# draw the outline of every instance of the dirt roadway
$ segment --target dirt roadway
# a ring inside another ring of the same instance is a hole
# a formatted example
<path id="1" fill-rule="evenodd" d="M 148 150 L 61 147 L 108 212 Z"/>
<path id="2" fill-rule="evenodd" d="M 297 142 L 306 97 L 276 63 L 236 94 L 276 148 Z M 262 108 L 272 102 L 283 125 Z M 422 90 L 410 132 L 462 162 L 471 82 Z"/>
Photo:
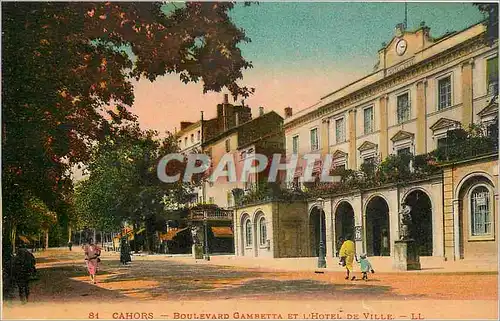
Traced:
<path id="1" fill-rule="evenodd" d="M 496 273 L 473 274 L 432 274 L 378 273 L 371 275 L 369 281 L 345 281 L 343 273 L 333 272 L 318 274 L 307 272 L 281 272 L 206 265 L 186 264 L 159 257 L 143 258 L 134 261 L 131 266 L 123 267 L 119 264 L 117 256 L 105 252 L 97 286 L 89 283 L 80 252 L 48 251 L 37 258 L 40 277 L 32 286 L 32 302 L 23 306 L 15 300 L 5 300 L 3 318 L 65 318 L 88 319 L 98 313 L 100 319 L 152 317 L 158 319 L 189 318 L 211 318 L 200 313 L 220 313 L 221 318 L 242 319 L 242 316 L 234 313 L 252 313 L 251 318 L 274 317 L 264 313 L 279 313 L 283 319 L 294 318 L 297 312 L 297 319 L 326 318 L 355 318 L 354 313 L 361 319 L 378 319 L 391 317 L 404 319 L 415 318 L 449 318 L 496 319 L 498 308 L 497 297 L 498 277 Z M 309 313 L 329 313 L 322 316 Z"/>

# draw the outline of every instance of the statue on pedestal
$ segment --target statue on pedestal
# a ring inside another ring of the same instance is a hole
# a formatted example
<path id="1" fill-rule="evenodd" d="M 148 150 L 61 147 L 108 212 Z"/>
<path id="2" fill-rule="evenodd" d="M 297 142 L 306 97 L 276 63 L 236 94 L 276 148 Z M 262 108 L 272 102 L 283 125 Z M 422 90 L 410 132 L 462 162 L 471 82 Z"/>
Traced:
<path id="1" fill-rule="evenodd" d="M 399 213 L 400 219 L 400 240 L 408 240 L 410 239 L 409 230 L 409 224 L 410 226 L 412 220 L 411 215 L 411 208 L 409 205 L 402 203 L 401 205 L 401 209 Z"/>
<path id="2" fill-rule="evenodd" d="M 197 226 L 192 226 L 191 229 L 192 241 L 193 245 L 201 245 L 201 241 L 199 236 L 199 232 L 200 228 Z"/>

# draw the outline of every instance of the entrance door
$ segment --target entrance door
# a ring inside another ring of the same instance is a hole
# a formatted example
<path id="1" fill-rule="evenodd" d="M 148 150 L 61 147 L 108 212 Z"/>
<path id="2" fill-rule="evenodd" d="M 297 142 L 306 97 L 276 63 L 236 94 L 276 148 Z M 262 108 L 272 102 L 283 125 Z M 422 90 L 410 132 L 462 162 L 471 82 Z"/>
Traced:
<path id="1" fill-rule="evenodd" d="M 354 218 L 354 211 L 351 205 L 347 202 L 343 200 L 338 206 L 335 212 L 335 248 L 337 253 L 339 251 L 342 244 L 339 240 L 341 238 L 345 239 L 348 236 L 354 237 L 354 227 L 355 223 Z"/>
<path id="2" fill-rule="evenodd" d="M 410 193 L 405 199 L 405 203 L 411 207 L 411 213 L 412 223 L 409 228 L 410 237 L 414 239 L 419 250 L 419 256 L 433 256 L 433 239 L 432 216 L 432 207 L 430 199 L 427 194 L 419 190 L 417 190 Z"/>
<path id="3" fill-rule="evenodd" d="M 310 232 L 311 252 L 312 256 L 319 257 L 319 252 L 320 236 L 326 249 L 326 224 L 325 215 L 324 211 L 319 209 L 318 207 L 314 207 L 311 212 L 310 219 Z"/>
<path id="4" fill-rule="evenodd" d="M 389 209 L 387 203 L 382 197 L 376 196 L 371 199 L 367 205 L 366 210 L 366 233 L 367 255 L 372 256 L 390 256 L 390 234 L 389 213 Z"/>

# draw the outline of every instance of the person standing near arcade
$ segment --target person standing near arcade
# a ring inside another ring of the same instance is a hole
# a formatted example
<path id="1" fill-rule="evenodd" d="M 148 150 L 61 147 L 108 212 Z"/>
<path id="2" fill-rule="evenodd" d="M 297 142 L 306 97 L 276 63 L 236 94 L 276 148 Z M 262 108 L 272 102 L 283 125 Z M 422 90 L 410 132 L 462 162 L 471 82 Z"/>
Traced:
<path id="1" fill-rule="evenodd" d="M 352 235 L 348 234 L 340 249 L 340 256 L 345 263 L 346 271 L 346 275 L 345 279 L 348 280 L 350 275 L 353 271 L 353 262 L 356 257 L 356 261 L 358 261 L 356 255 L 355 243 L 352 240 Z M 351 280 L 355 280 L 355 276 L 352 276 Z"/>

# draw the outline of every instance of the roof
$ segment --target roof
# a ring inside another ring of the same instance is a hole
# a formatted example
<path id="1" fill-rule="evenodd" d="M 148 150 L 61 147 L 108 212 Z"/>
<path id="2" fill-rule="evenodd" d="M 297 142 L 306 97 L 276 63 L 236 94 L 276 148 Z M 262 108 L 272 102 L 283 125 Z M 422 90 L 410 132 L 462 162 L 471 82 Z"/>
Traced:
<path id="1" fill-rule="evenodd" d="M 282 117 L 274 111 L 270 111 L 258 117 L 250 120 L 238 126 L 233 127 L 226 131 L 220 133 L 206 140 L 203 144 L 205 146 L 212 143 L 224 138 L 235 133 L 242 131 L 250 127 L 258 128 L 258 124 L 271 118 L 275 118 L 279 119 L 283 122 L 283 117 Z M 253 137 L 245 137 L 245 139 L 250 140 L 256 139 Z M 238 146 L 242 144 L 241 142 L 238 142 Z"/>
<path id="2" fill-rule="evenodd" d="M 173 240 L 174 237 L 179 233 L 189 228 L 187 227 L 179 229 L 177 228 L 173 228 L 169 230 L 165 233 L 159 233 L 159 239 L 163 241 L 166 241 Z"/>
<path id="3" fill-rule="evenodd" d="M 233 232 L 231 228 L 232 227 L 211 227 L 211 229 L 213 233 L 216 238 L 232 238 L 233 236 Z"/>

